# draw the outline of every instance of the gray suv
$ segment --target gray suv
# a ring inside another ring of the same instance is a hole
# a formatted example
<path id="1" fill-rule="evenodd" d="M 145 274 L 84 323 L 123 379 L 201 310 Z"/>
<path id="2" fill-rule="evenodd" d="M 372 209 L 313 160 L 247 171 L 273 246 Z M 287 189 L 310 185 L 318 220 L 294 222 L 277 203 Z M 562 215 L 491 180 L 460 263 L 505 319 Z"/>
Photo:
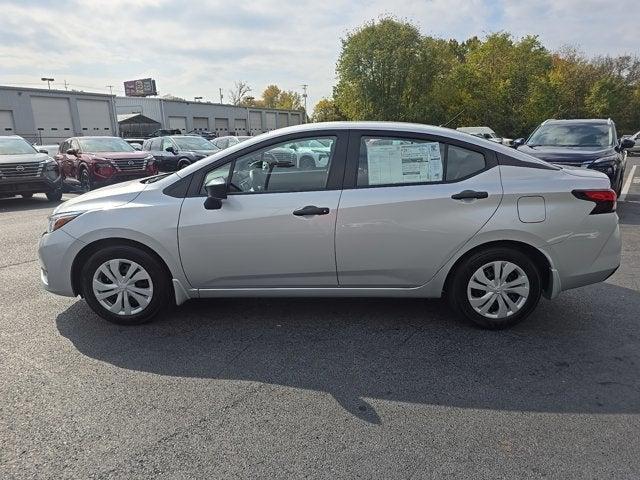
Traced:
<path id="1" fill-rule="evenodd" d="M 0 140 L 0 197 L 9 197 L 21 194 L 24 198 L 29 198 L 35 193 L 45 193 L 49 201 L 59 201 L 62 196 L 62 180 L 58 164 L 44 151 L 39 151 L 21 137 L 17 136 L 2 136 Z"/>
<path id="2" fill-rule="evenodd" d="M 172 136 L 157 137 L 146 140 L 141 149 L 150 153 L 154 158 L 160 171 L 165 171 L 170 172 L 179 170 L 201 159 L 220 151 L 218 147 L 202 137 L 189 135 L 176 135 Z"/>

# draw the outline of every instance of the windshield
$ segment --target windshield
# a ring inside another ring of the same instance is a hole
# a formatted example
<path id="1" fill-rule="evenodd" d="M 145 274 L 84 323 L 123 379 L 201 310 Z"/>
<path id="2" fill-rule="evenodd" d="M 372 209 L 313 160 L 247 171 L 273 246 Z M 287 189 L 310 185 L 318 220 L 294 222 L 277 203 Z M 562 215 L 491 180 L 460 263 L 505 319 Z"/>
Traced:
<path id="1" fill-rule="evenodd" d="M 202 137 L 195 137 L 174 137 L 173 139 L 181 150 L 207 150 L 214 151 L 219 149 L 210 142 Z"/>
<path id="2" fill-rule="evenodd" d="M 78 139 L 82 152 L 132 152 L 136 150 L 121 138 L 106 137 L 104 138 L 80 138 Z"/>
<path id="3" fill-rule="evenodd" d="M 591 147 L 605 147 L 613 145 L 612 131 L 608 124 L 591 124 L 584 123 L 580 124 L 546 124 L 539 127 L 531 136 L 527 142 L 528 146 Z"/>
<path id="4" fill-rule="evenodd" d="M 38 153 L 28 142 L 21 138 L 4 138 L 0 140 L 0 155 L 10 155 L 31 154 Z"/>

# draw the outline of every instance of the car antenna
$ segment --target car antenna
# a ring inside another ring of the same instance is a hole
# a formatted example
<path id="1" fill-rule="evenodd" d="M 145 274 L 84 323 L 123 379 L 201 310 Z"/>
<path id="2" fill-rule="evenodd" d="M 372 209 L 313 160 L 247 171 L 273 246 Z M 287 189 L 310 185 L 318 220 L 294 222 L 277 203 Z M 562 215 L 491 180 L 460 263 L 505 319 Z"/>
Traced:
<path id="1" fill-rule="evenodd" d="M 439 125 L 439 127 L 445 127 L 449 124 L 455 120 L 466 111 L 463 109 L 461 111 L 448 121 L 444 123 Z"/>

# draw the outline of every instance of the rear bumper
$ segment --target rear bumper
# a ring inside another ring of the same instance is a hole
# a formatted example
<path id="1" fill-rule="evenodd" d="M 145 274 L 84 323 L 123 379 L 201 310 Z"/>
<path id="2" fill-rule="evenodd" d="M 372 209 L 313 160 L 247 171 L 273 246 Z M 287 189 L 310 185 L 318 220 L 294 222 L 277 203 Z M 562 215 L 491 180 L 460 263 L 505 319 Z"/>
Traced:
<path id="1" fill-rule="evenodd" d="M 60 175 L 57 179 L 53 180 L 45 176 L 40 176 L 38 177 L 14 178 L 4 178 L 0 180 L 0 195 L 15 195 L 25 193 L 44 193 L 56 191 L 62 188 L 62 178 Z"/>

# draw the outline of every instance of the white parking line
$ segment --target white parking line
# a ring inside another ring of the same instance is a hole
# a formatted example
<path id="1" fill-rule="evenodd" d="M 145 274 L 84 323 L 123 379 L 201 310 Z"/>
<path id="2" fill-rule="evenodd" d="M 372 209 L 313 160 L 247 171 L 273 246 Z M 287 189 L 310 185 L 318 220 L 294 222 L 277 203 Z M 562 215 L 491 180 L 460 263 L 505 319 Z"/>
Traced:
<path id="1" fill-rule="evenodd" d="M 629 175 L 626 182 L 625 183 L 621 192 L 621 197 L 620 195 L 619 201 L 624 201 L 632 183 L 634 175 L 637 165 L 633 165 L 633 166 Z"/>

